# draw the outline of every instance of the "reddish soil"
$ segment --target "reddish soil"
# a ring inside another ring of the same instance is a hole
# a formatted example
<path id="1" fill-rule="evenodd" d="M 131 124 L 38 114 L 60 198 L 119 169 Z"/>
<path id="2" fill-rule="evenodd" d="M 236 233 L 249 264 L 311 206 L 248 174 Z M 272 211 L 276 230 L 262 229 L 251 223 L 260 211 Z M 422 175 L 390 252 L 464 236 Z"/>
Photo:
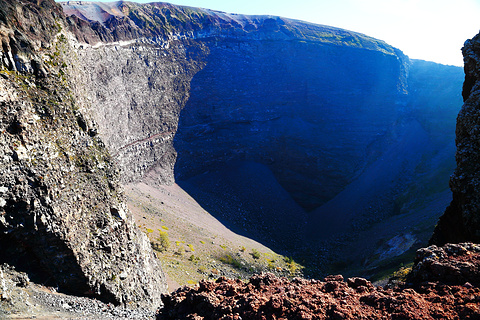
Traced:
<path id="1" fill-rule="evenodd" d="M 345 281 L 342 276 L 328 276 L 323 281 L 313 280 L 279 278 L 271 274 L 254 275 L 247 283 L 222 277 L 215 281 L 203 281 L 196 287 L 183 287 L 172 294 L 163 296 L 164 307 L 158 315 L 156 319 L 316 319 L 480 319 L 480 289 L 474 284 L 464 281 L 468 278 L 473 280 L 478 278 L 469 278 L 480 263 L 479 257 L 480 247 L 472 244 L 448 245 L 443 248 L 431 247 L 419 250 L 414 271 L 413 282 L 421 278 L 421 282 L 398 285 L 388 288 L 376 287 L 370 282 L 362 278 L 350 278 Z M 430 281 L 430 277 L 436 278 L 439 272 L 448 275 L 448 285 L 439 280 Z M 433 260 L 435 273 L 418 278 L 422 270 L 428 270 Z M 454 270 L 459 270 L 457 279 L 453 276 Z M 463 268 L 466 262 L 471 268 Z M 465 274 L 460 270 L 468 270 Z"/>

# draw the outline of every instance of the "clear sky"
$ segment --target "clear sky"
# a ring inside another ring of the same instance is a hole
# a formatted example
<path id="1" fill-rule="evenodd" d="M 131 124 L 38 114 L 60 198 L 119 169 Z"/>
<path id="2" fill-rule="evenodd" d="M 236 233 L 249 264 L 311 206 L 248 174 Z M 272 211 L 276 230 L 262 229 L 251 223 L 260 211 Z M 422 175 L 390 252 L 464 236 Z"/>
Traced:
<path id="1" fill-rule="evenodd" d="M 461 51 L 464 41 L 471 38 L 480 31 L 480 0 L 291 0 L 287 1 L 279 0 L 173 0 L 168 2 L 183 5 L 213 9 L 232 13 L 253 14 L 270 14 L 338 27 L 362 33 L 385 41 L 389 44 L 400 49 L 411 58 L 433 61 L 438 63 L 462 66 L 463 62 Z M 150 0 L 135 0 L 142 3 L 153 2 Z"/>

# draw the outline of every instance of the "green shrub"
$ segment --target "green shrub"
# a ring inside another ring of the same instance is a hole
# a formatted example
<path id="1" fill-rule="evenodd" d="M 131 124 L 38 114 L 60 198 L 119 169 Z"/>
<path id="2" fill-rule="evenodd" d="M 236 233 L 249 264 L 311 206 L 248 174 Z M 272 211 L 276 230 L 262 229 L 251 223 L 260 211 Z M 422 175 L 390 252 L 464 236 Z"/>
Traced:
<path id="1" fill-rule="evenodd" d="M 261 255 L 260 252 L 259 253 L 256 249 L 252 249 L 252 253 L 251 254 L 254 259 L 259 259 Z"/>
<path id="2" fill-rule="evenodd" d="M 198 263 L 200 260 L 200 258 L 192 254 L 189 258 L 189 261 L 196 263 Z"/>
<path id="3" fill-rule="evenodd" d="M 230 255 L 231 254 L 226 254 L 226 255 L 219 258 L 220 261 L 226 264 L 228 264 L 238 269 L 240 269 L 242 268 L 242 264 L 237 260 Z"/>
<path id="4" fill-rule="evenodd" d="M 161 252 L 163 252 L 169 249 L 170 247 L 170 243 L 168 233 L 164 231 L 160 231 L 159 233 L 159 237 L 157 238 L 156 239 L 157 242 L 152 243 L 152 246 L 154 250 Z"/>

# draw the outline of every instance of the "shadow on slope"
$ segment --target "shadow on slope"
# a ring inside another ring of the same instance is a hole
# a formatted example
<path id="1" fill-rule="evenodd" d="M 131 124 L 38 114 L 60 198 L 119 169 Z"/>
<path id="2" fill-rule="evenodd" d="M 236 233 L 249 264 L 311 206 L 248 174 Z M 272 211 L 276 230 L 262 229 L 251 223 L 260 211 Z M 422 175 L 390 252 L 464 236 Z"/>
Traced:
<path id="1" fill-rule="evenodd" d="M 400 128 L 396 142 L 390 145 L 380 157 L 363 171 L 361 175 L 334 198 L 324 205 L 310 213 L 309 228 L 309 239 L 313 241 L 327 239 L 333 236 L 338 236 L 343 233 L 352 231 L 356 228 L 361 228 L 366 220 L 372 222 L 378 220 L 395 212 L 395 198 L 402 192 L 413 177 L 415 168 L 420 161 L 425 148 L 429 143 L 428 136 L 417 121 L 411 121 Z"/>
<path id="2" fill-rule="evenodd" d="M 451 194 L 448 190 L 448 173 L 452 171 L 455 164 L 453 143 L 439 146 L 432 142 L 431 137 L 415 119 L 401 126 L 396 139 L 378 159 L 363 171 L 361 175 L 333 199 L 323 206 L 312 212 L 308 224 L 308 243 L 318 248 L 327 247 L 329 255 L 327 265 L 328 272 L 337 272 L 348 276 L 355 274 L 370 278 L 378 278 L 390 268 L 397 269 L 399 264 L 409 262 L 416 249 L 426 244 L 433 230 L 434 224 L 451 198 Z"/>
<path id="3" fill-rule="evenodd" d="M 251 239 L 237 234 L 228 229 L 217 219 L 204 210 L 195 200 L 176 184 L 170 186 L 137 183 L 126 185 L 125 189 L 129 207 L 136 221 L 137 226 L 147 235 L 158 257 L 162 263 L 162 267 L 167 275 L 169 290 L 172 291 L 183 285 L 198 283 L 201 279 L 210 278 L 215 279 L 221 276 L 245 279 L 257 273 L 272 272 L 279 276 L 292 277 L 301 276 L 303 267 L 291 259 L 281 256 L 265 246 Z"/>
<path id="4" fill-rule="evenodd" d="M 306 225 L 306 213 L 290 196 L 280 185 L 269 168 L 264 165 L 249 161 L 234 161 L 217 167 L 215 171 L 208 171 L 184 181 L 176 182 L 186 191 L 206 210 L 235 232 L 256 240 L 283 254 L 290 254 L 300 249 L 304 244 L 304 229 Z"/>
<path id="5" fill-rule="evenodd" d="M 333 199 L 313 212 L 307 213 L 292 199 L 287 191 L 280 185 L 268 166 L 250 161 L 231 161 L 212 170 L 177 183 L 206 210 L 235 232 L 258 241 L 283 254 L 295 256 L 307 267 L 306 273 L 317 278 L 326 272 L 350 274 L 355 273 L 375 277 L 393 261 L 397 265 L 411 259 L 403 255 L 426 243 L 436 220 L 451 197 L 448 191 L 448 174 L 454 167 L 454 143 L 439 146 L 432 141 L 431 136 L 418 121 L 412 120 L 397 125 L 395 137 L 378 159 L 361 172 L 358 177 Z"/>

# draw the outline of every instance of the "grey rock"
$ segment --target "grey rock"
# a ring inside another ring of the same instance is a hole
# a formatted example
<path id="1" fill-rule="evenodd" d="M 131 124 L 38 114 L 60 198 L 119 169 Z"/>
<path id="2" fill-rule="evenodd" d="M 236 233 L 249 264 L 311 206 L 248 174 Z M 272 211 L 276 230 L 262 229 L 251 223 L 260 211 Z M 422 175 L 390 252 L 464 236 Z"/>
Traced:
<path id="1" fill-rule="evenodd" d="M 435 245 L 420 249 L 417 251 L 414 265 L 411 272 L 408 277 L 408 281 L 418 284 L 424 282 L 434 282 L 439 281 L 446 284 L 453 285 L 466 285 L 467 283 L 471 286 L 473 284 L 478 286 L 480 279 L 478 276 L 478 260 L 480 253 L 480 245 L 471 243 L 462 243 L 458 244 L 447 244 L 443 247 L 439 247 Z"/>

